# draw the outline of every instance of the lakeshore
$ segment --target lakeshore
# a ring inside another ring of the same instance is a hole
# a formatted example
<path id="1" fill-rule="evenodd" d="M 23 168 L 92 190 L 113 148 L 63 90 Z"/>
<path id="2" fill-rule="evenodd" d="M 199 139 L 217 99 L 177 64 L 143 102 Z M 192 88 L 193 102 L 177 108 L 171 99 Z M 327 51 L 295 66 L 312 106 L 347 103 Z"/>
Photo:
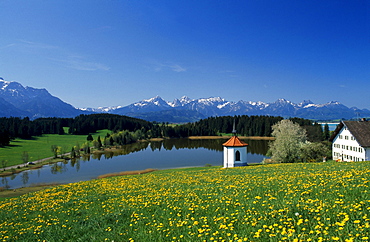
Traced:
<path id="1" fill-rule="evenodd" d="M 138 142 L 120 147 L 113 147 L 109 149 L 101 150 L 77 159 L 63 160 L 59 162 L 47 164 L 38 169 L 25 170 L 20 173 L 14 174 L 2 178 L 2 186 L 9 189 L 14 189 L 22 187 L 40 184 L 59 183 L 64 184 L 74 182 L 91 180 L 101 175 L 112 173 L 144 170 L 149 168 L 156 169 L 167 169 L 183 167 L 221 166 L 223 163 L 223 147 L 224 139 L 166 139 L 162 141 Z M 249 144 L 247 156 L 248 164 L 259 163 L 268 158 L 265 155 L 267 151 L 268 141 L 262 140 L 245 140 Z"/>
<path id="2" fill-rule="evenodd" d="M 45 165 L 48 165 L 63 161 L 66 159 L 59 157 L 64 157 L 70 160 L 70 153 L 64 153 L 57 158 L 49 157 L 44 158 L 30 161 L 31 164 L 20 163 L 15 165 L 0 168 L 0 177 L 4 176 L 8 176 L 14 174 L 27 170 L 40 168 Z M 91 154 L 103 154 L 113 152 L 118 154 L 122 151 L 122 147 L 116 146 L 106 147 L 102 149 L 92 149 Z M 196 140 L 219 139 L 229 139 L 231 136 L 191 136 L 187 138 L 190 140 Z M 258 140 L 274 140 L 274 137 L 249 136 L 237 136 L 241 139 Z M 156 142 L 166 140 L 166 138 L 154 138 L 150 139 L 137 141 L 140 142 Z M 103 130 L 93 136 L 101 134 L 107 130 Z M 42 144 L 44 143 L 41 139 L 40 143 Z M 90 155 L 89 153 L 85 156 Z M 44 137 L 39 137 L 40 139 Z M 82 156 L 78 158 L 80 158 L 84 155 L 80 155 Z"/>

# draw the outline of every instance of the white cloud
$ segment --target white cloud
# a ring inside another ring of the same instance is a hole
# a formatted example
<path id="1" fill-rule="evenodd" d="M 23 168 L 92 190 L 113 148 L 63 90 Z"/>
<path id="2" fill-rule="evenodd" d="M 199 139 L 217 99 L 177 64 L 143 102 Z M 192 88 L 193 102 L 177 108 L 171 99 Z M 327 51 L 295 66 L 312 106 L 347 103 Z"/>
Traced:
<path id="1" fill-rule="evenodd" d="M 156 61 L 151 61 L 151 69 L 152 69 L 156 72 L 164 71 L 166 70 L 170 70 L 176 72 L 185 72 L 187 69 L 185 67 L 181 66 L 178 64 L 173 63 L 169 62 L 164 62 L 164 63 Z"/>
<path id="2" fill-rule="evenodd" d="M 183 72 L 187 70 L 179 65 L 176 64 L 174 65 L 169 66 L 173 71 L 178 72 Z"/>
<path id="3" fill-rule="evenodd" d="M 221 70 L 223 71 L 219 71 L 219 73 L 235 73 L 235 71 L 231 70 Z"/>
<path id="4" fill-rule="evenodd" d="M 26 51 L 33 50 L 52 49 L 58 49 L 59 47 L 42 43 L 33 42 L 25 40 L 17 40 L 16 42 L 9 44 L 0 47 L 0 49 L 13 48 L 14 48 L 17 50 L 23 51 L 28 50 Z"/>
<path id="5" fill-rule="evenodd" d="M 17 45 L 14 43 L 10 44 L 4 46 L 1 46 L 0 49 L 6 49 Z"/>
<path id="6" fill-rule="evenodd" d="M 93 62 L 89 61 L 84 58 L 80 56 L 70 56 L 63 62 L 67 63 L 68 67 L 69 67 L 76 70 L 89 71 L 98 71 L 96 70 L 107 71 L 111 68 L 103 64 L 97 62 Z"/>
<path id="7" fill-rule="evenodd" d="M 59 49 L 59 47 L 57 46 L 55 46 L 43 43 L 33 42 L 25 40 L 20 40 L 20 45 L 24 47 L 30 48 L 41 49 Z"/>
<path id="8" fill-rule="evenodd" d="M 46 59 L 55 61 L 63 64 L 65 67 L 77 70 L 86 71 L 107 71 L 111 68 L 103 64 L 98 62 L 92 61 L 85 57 L 81 55 L 71 53 L 67 50 L 65 50 L 61 47 L 43 43 L 34 42 L 26 40 L 18 40 L 17 42 L 9 44 L 0 48 L 1 49 L 10 48 L 14 48 L 22 53 L 31 53 L 34 55 L 41 56 Z"/>

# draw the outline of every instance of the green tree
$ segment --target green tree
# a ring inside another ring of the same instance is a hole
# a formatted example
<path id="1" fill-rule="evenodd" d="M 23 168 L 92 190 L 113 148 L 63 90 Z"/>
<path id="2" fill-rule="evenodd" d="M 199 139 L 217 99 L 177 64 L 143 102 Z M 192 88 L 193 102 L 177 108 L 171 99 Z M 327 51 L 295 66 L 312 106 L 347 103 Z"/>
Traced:
<path id="1" fill-rule="evenodd" d="M 300 155 L 304 162 L 314 162 L 323 160 L 323 158 L 328 156 L 328 153 L 330 153 L 330 151 L 327 146 L 321 143 L 315 143 L 307 142 L 302 145 Z"/>
<path id="2" fill-rule="evenodd" d="M 109 141 L 110 145 L 114 145 L 114 141 L 112 136 L 110 136 Z"/>
<path id="3" fill-rule="evenodd" d="M 95 149 L 100 149 L 100 147 L 101 147 L 99 142 L 97 140 L 93 140 L 92 144 Z"/>
<path id="4" fill-rule="evenodd" d="M 1 163 L 2 166 L 5 171 L 5 169 L 7 164 L 7 160 L 2 160 Z"/>
<path id="5" fill-rule="evenodd" d="M 299 161 L 300 149 L 302 145 L 307 139 L 306 131 L 297 124 L 290 120 L 282 120 L 271 127 L 273 131 L 271 135 L 275 137 L 275 141 L 270 143 L 269 152 L 271 154 L 271 158 L 276 161 L 284 163 L 290 163 Z"/>
<path id="6" fill-rule="evenodd" d="M 87 142 L 83 144 L 82 147 L 84 154 L 90 154 L 90 146 L 89 142 Z"/>
<path id="7" fill-rule="evenodd" d="M 99 150 L 102 146 L 102 144 L 100 136 L 99 135 L 97 140 L 99 144 Z"/>
<path id="8" fill-rule="evenodd" d="M 72 147 L 70 155 L 71 158 L 75 158 L 76 156 L 75 148 L 73 147 Z"/>
<path id="9" fill-rule="evenodd" d="M 24 151 L 22 154 L 22 159 L 23 163 L 28 163 L 29 159 L 29 155 L 27 151 Z"/>
<path id="10" fill-rule="evenodd" d="M 93 141 L 93 138 L 91 134 L 90 133 L 87 137 L 87 141 L 91 141 L 89 142 Z"/>
<path id="11" fill-rule="evenodd" d="M 323 139 L 325 140 L 328 140 L 330 137 L 329 125 L 326 123 L 324 126 L 323 137 L 324 135 Z"/>
<path id="12" fill-rule="evenodd" d="M 74 146 L 74 150 L 75 150 L 76 157 L 79 157 L 80 155 L 80 149 L 81 149 L 79 144 L 77 141 L 76 146 Z"/>
<path id="13" fill-rule="evenodd" d="M 10 141 L 9 132 L 5 131 L 1 131 L 0 129 L 0 146 L 4 146 L 9 145 Z"/>
<path id="14" fill-rule="evenodd" d="M 54 159 L 56 159 L 60 150 L 60 147 L 56 145 L 52 145 L 51 148 L 51 150 L 54 156 Z"/>

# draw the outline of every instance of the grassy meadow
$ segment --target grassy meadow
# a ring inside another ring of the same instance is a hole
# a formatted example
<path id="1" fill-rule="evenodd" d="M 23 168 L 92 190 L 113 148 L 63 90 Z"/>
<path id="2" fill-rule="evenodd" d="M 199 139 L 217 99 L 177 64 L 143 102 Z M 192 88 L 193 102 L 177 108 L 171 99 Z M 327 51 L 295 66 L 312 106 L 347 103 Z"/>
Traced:
<path id="1" fill-rule="evenodd" d="M 71 135 L 67 134 L 63 135 L 51 134 L 47 134 L 39 137 L 35 137 L 29 140 L 21 139 L 16 139 L 11 141 L 10 146 L 0 147 L 0 161 L 5 160 L 7 161 L 6 165 L 9 166 L 16 165 L 24 163 L 22 157 L 23 152 L 28 152 L 29 157 L 29 161 L 33 161 L 38 160 L 54 156 L 51 150 L 51 146 L 54 145 L 60 146 L 66 152 L 70 152 L 71 148 L 77 144 L 81 145 L 86 141 L 87 135 Z M 99 134 L 102 138 L 111 131 L 108 130 L 102 130 L 92 135 L 95 140 Z"/>
<path id="2" fill-rule="evenodd" d="M 369 241 L 370 227 L 370 162 L 344 163 L 327 162 L 321 163 L 281 164 L 253 166 L 227 169 L 216 167 L 194 168 L 157 171 L 141 175 L 113 177 L 59 186 L 4 200 L 0 204 L 0 240 L 6 241 L 235 241 Z"/>

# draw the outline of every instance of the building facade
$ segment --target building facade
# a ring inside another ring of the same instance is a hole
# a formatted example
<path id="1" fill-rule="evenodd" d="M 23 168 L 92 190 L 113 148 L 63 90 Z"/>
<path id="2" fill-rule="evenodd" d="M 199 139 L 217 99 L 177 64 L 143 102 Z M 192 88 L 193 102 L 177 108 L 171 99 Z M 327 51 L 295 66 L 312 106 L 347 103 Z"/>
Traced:
<path id="1" fill-rule="evenodd" d="M 334 160 L 343 161 L 361 161 L 370 160 L 370 122 L 364 120 L 360 121 L 342 121 L 337 127 L 330 139 L 333 143 L 332 144 L 332 155 Z"/>

